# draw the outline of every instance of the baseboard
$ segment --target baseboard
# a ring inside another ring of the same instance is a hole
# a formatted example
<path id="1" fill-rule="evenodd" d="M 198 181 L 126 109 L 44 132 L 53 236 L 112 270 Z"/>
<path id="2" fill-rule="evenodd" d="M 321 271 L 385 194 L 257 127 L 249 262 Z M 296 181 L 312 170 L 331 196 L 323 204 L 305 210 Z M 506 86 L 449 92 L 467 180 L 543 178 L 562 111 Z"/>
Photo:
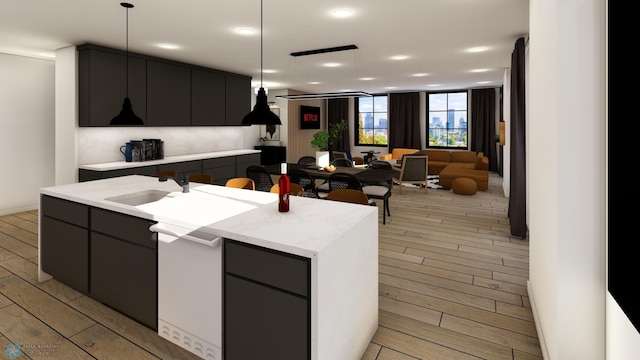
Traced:
<path id="1" fill-rule="evenodd" d="M 540 322 L 538 315 L 535 299 L 531 285 L 529 280 L 527 280 L 527 292 L 529 297 L 529 301 L 531 305 L 535 324 L 537 333 L 539 339 L 542 355 L 544 360 L 548 360 L 550 359 L 547 348 L 545 339 Z"/>

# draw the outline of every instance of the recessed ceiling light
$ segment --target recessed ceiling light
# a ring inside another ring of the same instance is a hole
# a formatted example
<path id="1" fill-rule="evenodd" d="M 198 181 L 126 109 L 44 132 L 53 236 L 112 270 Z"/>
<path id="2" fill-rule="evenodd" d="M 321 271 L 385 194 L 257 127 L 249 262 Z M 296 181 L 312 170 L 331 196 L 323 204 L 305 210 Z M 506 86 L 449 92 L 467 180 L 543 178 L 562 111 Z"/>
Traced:
<path id="1" fill-rule="evenodd" d="M 173 50 L 178 48 L 178 46 L 174 44 L 165 43 L 161 43 L 157 45 L 159 47 L 165 49 Z"/>
<path id="2" fill-rule="evenodd" d="M 469 52 L 481 52 L 486 51 L 490 48 L 486 47 L 473 47 L 466 50 Z"/>
<path id="3" fill-rule="evenodd" d="M 388 86 L 390 87 L 385 87 L 385 89 L 392 90 L 392 89 L 396 89 L 396 87 L 394 86 Z"/>
<path id="4" fill-rule="evenodd" d="M 369 77 L 362 77 L 364 78 L 360 78 L 360 80 L 367 81 L 373 80 L 375 78 Z"/>
<path id="5" fill-rule="evenodd" d="M 336 17 L 342 18 L 349 17 L 353 14 L 353 11 L 349 9 L 344 8 L 340 8 L 332 11 L 332 14 Z"/>
<path id="6" fill-rule="evenodd" d="M 314 85 L 320 84 L 320 82 L 314 81 L 308 83 Z"/>
<path id="7" fill-rule="evenodd" d="M 274 73 L 278 72 L 275 70 L 269 69 L 265 69 L 264 68 L 263 73 Z"/>
<path id="8" fill-rule="evenodd" d="M 408 56 L 406 55 L 395 55 L 397 56 L 392 56 L 391 59 L 394 60 L 403 60 L 408 59 Z"/>
<path id="9" fill-rule="evenodd" d="M 235 31 L 238 33 L 242 35 L 252 35 L 256 33 L 256 30 L 252 28 L 239 28 Z"/>
<path id="10" fill-rule="evenodd" d="M 434 87 L 441 86 L 441 84 L 430 84 L 426 86 Z"/>
<path id="11" fill-rule="evenodd" d="M 477 82 L 477 84 L 487 84 L 491 82 L 489 81 L 481 81 Z"/>
<path id="12" fill-rule="evenodd" d="M 43 52 L 38 54 L 41 56 L 47 58 L 56 58 L 56 54 L 55 53 Z"/>
<path id="13" fill-rule="evenodd" d="M 326 63 L 324 64 L 323 65 L 323 66 L 328 67 L 338 67 L 342 65 L 339 63 Z"/>
<path id="14" fill-rule="evenodd" d="M 418 77 L 422 77 L 430 75 L 426 73 L 415 73 L 417 74 L 413 74 L 412 76 Z"/>
<path id="15" fill-rule="evenodd" d="M 490 70 L 488 69 L 482 68 L 480 69 L 474 69 L 470 71 L 473 72 L 478 73 L 481 72 L 486 72 Z"/>

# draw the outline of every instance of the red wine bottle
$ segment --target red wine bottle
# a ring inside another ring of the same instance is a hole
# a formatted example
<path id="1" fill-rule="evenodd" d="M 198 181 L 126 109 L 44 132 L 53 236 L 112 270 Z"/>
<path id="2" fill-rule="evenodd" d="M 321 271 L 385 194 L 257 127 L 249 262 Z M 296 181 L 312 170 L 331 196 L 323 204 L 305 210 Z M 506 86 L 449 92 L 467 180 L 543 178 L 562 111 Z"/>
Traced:
<path id="1" fill-rule="evenodd" d="M 279 179 L 279 212 L 288 212 L 289 210 L 290 186 L 290 182 L 289 178 L 287 174 L 287 163 L 281 163 L 281 176 Z"/>

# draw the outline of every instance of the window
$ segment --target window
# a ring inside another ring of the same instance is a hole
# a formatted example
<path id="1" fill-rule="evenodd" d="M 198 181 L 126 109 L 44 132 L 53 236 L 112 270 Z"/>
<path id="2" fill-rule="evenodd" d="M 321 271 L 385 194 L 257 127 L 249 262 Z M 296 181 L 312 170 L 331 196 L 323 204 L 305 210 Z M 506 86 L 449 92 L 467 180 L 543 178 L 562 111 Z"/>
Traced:
<path id="1" fill-rule="evenodd" d="M 467 91 L 460 92 L 440 93 L 428 93 L 428 112 L 427 131 L 428 137 L 427 148 L 468 148 L 467 107 Z"/>
<path id="2" fill-rule="evenodd" d="M 383 96 L 362 97 L 357 98 L 356 105 L 356 117 L 357 121 L 356 128 L 356 145 L 370 145 L 387 146 L 388 142 L 388 115 L 387 110 L 388 106 L 387 101 L 387 95 L 381 95 Z"/>

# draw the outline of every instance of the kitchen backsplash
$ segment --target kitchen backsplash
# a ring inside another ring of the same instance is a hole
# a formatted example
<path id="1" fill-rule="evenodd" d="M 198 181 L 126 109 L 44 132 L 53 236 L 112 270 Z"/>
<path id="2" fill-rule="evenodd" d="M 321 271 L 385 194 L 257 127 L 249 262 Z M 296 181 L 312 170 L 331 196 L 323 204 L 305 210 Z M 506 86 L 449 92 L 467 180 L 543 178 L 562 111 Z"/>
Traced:
<path id="1" fill-rule="evenodd" d="M 82 165 L 118 161 L 124 161 L 124 156 L 120 151 L 120 147 L 130 140 L 140 140 L 144 138 L 162 139 L 164 143 L 164 157 L 240 149 L 243 148 L 243 127 L 127 127 L 101 128 L 81 127 L 78 130 L 78 164 Z"/>

